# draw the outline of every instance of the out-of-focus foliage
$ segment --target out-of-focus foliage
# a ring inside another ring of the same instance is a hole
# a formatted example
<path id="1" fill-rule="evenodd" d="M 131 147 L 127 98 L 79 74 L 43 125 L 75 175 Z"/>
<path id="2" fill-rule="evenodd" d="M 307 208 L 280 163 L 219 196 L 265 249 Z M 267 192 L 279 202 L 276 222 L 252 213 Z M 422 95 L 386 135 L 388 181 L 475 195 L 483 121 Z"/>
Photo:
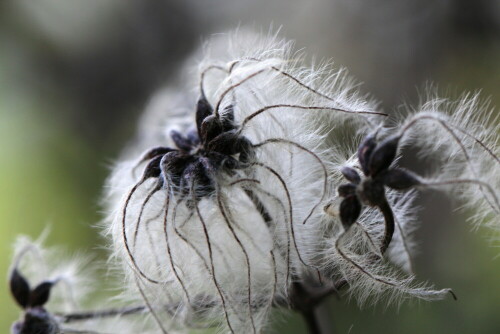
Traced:
<path id="1" fill-rule="evenodd" d="M 73 251 L 94 251 L 102 245 L 93 226 L 100 219 L 98 202 L 108 163 L 114 158 L 134 131 L 135 121 L 148 97 L 158 87 L 175 77 L 177 64 L 208 34 L 248 25 L 267 30 L 271 23 L 283 27 L 282 35 L 297 40 L 297 47 L 307 47 L 309 54 L 333 58 L 338 65 L 346 66 L 357 79 L 364 82 L 363 90 L 373 92 L 389 112 L 403 101 L 417 99 L 417 90 L 429 80 L 444 88 L 458 92 L 482 89 L 483 97 L 491 97 L 493 105 L 500 107 L 500 5 L 498 1 L 436 0 L 392 0 L 369 2 L 358 0 L 267 1 L 221 0 L 209 1 L 127 0 L 5 0 L 0 2 L 0 252 L 0 272 L 6 275 L 11 253 L 10 246 L 17 234 L 24 233 L 36 237 L 49 225 L 52 231 L 46 244 L 63 246 Z M 417 273 L 441 286 L 453 288 L 460 299 L 456 302 L 448 300 L 430 304 L 404 305 L 396 316 L 396 310 L 368 309 L 361 311 L 343 299 L 330 301 L 324 319 L 333 321 L 339 333 L 498 333 L 500 329 L 498 318 L 500 299 L 498 248 L 489 247 L 485 233 L 471 233 L 467 224 L 452 224 L 446 213 L 447 204 L 439 194 L 427 192 L 421 196 L 423 206 L 437 205 L 421 214 L 425 226 L 420 232 L 421 254 L 417 261 Z M 19 312 L 8 295 L 5 279 L 0 294 L 0 331 L 5 334 Z M 276 315 L 276 333 L 303 333 L 301 319 Z"/>

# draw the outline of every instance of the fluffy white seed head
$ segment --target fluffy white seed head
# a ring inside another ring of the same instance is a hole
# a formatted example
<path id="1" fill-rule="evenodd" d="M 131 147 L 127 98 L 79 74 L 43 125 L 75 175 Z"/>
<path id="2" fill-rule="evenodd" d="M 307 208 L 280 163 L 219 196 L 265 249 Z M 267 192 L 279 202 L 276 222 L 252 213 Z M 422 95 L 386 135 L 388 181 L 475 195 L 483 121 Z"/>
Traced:
<path id="1" fill-rule="evenodd" d="M 376 110 L 376 104 L 362 96 L 344 70 L 332 70 L 331 64 L 307 65 L 303 55 L 292 51 L 292 44 L 272 36 L 264 37 L 240 32 L 236 35 L 215 38 L 207 44 L 198 71 L 182 71 L 183 87 L 159 92 L 152 100 L 139 127 L 138 137 L 117 164 L 109 181 L 107 195 L 108 218 L 106 228 L 113 242 L 114 257 L 125 271 L 128 301 L 144 303 L 150 312 L 146 327 L 166 332 L 194 327 L 216 326 L 223 332 L 259 333 L 264 328 L 271 307 L 287 304 L 292 299 L 294 282 L 324 284 L 339 288 L 346 285 L 360 304 L 384 299 L 397 302 L 413 297 L 429 300 L 445 297 L 449 289 L 437 289 L 413 280 L 412 256 L 415 246 L 411 236 L 417 225 L 416 212 L 412 205 L 417 191 L 404 192 L 392 190 L 384 192 L 394 219 L 394 235 L 386 254 L 392 264 L 385 262 L 383 240 L 387 233 L 388 216 L 377 208 L 364 207 L 359 218 L 348 230 L 341 225 L 338 208 L 342 200 L 337 193 L 338 187 L 347 182 L 340 171 L 344 165 L 359 171 L 362 167 L 355 153 L 362 137 L 376 132 L 378 142 L 393 134 L 402 134 L 400 145 L 424 147 L 423 152 L 443 158 L 434 186 L 449 184 L 462 186 L 461 196 L 493 224 L 498 210 L 498 162 L 495 137 L 481 126 L 473 125 L 480 116 L 469 116 L 478 107 L 474 99 L 465 98 L 453 105 L 435 98 L 392 129 L 383 128 L 384 115 Z M 196 132 L 195 105 L 201 95 L 213 108 L 211 116 L 223 122 L 233 120 L 231 143 L 217 145 L 237 147 L 223 159 L 210 153 L 215 144 L 202 143 L 181 151 L 191 161 L 181 164 L 165 152 L 158 154 L 155 169 L 146 166 L 155 159 L 152 154 L 144 160 L 144 152 L 156 147 L 179 149 L 179 140 L 173 139 L 172 130 L 185 134 Z M 433 185 L 427 178 L 417 177 L 425 188 Z M 251 142 L 250 146 L 238 150 L 241 140 Z M 222 167 L 226 161 L 233 161 L 234 167 Z M 493 202 L 493 210 L 480 211 Z M 472 182 L 445 182 L 450 180 L 468 180 Z M 149 178 L 147 171 L 157 173 Z"/>
<path id="2" fill-rule="evenodd" d="M 305 67 L 302 55 L 291 52 L 291 44 L 273 37 L 240 34 L 224 40 L 218 39 L 211 42 L 200 66 L 202 88 L 209 102 L 224 119 L 228 105 L 233 105 L 235 123 L 240 131 L 255 147 L 255 157 L 250 165 L 232 174 L 221 172 L 215 176 L 215 193 L 190 205 L 167 189 L 158 190 L 145 202 L 156 180 L 149 180 L 139 186 L 130 198 L 130 189 L 139 182 L 144 164 L 134 168 L 140 156 L 131 148 L 130 160 L 119 163 L 109 183 L 110 227 L 117 259 L 123 260 L 130 283 L 141 286 L 142 293 L 136 294 L 153 305 L 172 305 L 171 314 L 176 321 L 172 325 L 164 314 L 158 317 L 163 326 L 192 326 L 218 323 L 224 331 L 247 332 L 260 332 L 274 300 L 287 300 L 291 282 L 319 269 L 318 253 L 324 245 L 320 239 L 325 229 L 320 218 L 328 193 L 330 148 L 324 144 L 331 127 L 326 124 L 371 124 L 383 116 L 370 114 L 376 108 L 356 92 L 343 71 L 333 72 L 327 64 L 317 68 Z M 194 127 L 194 106 L 189 111 L 185 106 L 193 106 L 200 93 L 166 91 L 154 98 L 140 128 L 139 150 L 159 146 L 175 146 L 169 137 L 171 128 L 184 132 Z"/>
<path id="3" fill-rule="evenodd" d="M 68 256 L 68 252 L 59 248 L 48 248 L 44 246 L 47 233 L 45 233 L 35 241 L 25 236 L 19 236 L 14 245 L 14 256 L 8 278 L 14 298 L 17 302 L 22 301 L 22 281 L 26 282 L 31 292 L 30 303 L 34 301 L 34 292 L 44 284 L 49 283 L 53 286 L 49 289 L 48 300 L 41 305 L 18 306 L 23 308 L 21 318 L 12 326 L 12 333 L 18 333 L 24 327 L 23 331 L 38 332 L 36 328 L 41 332 L 46 333 L 76 332 L 97 333 L 109 332 L 132 333 L 140 332 L 143 324 L 137 322 L 137 318 L 125 318 L 118 314 L 114 316 L 107 315 L 103 317 L 97 316 L 91 316 L 94 312 L 98 314 L 100 310 L 113 307 L 119 307 L 117 303 L 110 302 L 108 298 L 99 298 L 95 291 L 98 287 L 100 295 L 104 292 L 102 285 L 97 284 L 94 275 L 95 269 L 89 258 L 85 258 L 80 255 Z"/>

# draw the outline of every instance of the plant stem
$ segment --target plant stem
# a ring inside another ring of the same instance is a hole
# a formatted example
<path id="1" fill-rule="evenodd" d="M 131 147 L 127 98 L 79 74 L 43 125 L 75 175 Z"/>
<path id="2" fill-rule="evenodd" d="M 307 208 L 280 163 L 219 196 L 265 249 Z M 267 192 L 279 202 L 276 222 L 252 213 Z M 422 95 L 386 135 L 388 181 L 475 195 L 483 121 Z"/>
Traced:
<path id="1" fill-rule="evenodd" d="M 378 205 L 379 210 L 381 211 L 384 217 L 385 223 L 385 233 L 384 237 L 380 251 L 383 256 L 391 243 L 395 228 L 394 215 L 392 209 L 386 199 L 383 202 Z"/>
<path id="2" fill-rule="evenodd" d="M 315 311 L 314 307 L 310 309 L 310 310 L 301 312 L 302 316 L 304 319 L 307 326 L 308 332 L 310 334 L 322 334 L 318 317 Z"/>
<path id="3" fill-rule="evenodd" d="M 309 281 L 309 284 L 301 282 L 293 282 L 289 299 L 290 305 L 292 309 L 301 314 L 307 326 L 308 332 L 310 334 L 331 334 L 333 331 L 331 324 L 326 321 L 321 321 L 318 310 L 323 300 L 327 297 L 337 292 L 334 286 L 316 286 Z"/>
<path id="4" fill-rule="evenodd" d="M 62 323 L 68 323 L 78 321 L 82 321 L 99 318 L 113 317 L 115 316 L 122 315 L 120 316 L 142 313 L 146 311 L 146 306 L 137 306 L 135 307 L 123 308 L 102 310 L 98 311 L 93 311 L 76 313 L 64 314 L 54 314 L 57 316 L 62 318 Z"/>

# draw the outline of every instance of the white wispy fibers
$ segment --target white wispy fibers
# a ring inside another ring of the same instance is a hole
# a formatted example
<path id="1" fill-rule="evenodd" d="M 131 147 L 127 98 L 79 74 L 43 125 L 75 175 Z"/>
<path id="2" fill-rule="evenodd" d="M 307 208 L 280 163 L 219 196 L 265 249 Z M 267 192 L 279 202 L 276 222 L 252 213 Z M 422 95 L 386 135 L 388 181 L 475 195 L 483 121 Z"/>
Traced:
<path id="1" fill-rule="evenodd" d="M 411 235 L 417 224 L 413 202 L 417 189 L 451 184 L 463 186 L 471 204 L 487 202 L 478 209 L 494 226 L 498 204 L 498 162 L 495 137 L 487 130 L 473 125 L 476 116 L 468 116 L 478 108 L 469 98 L 452 105 L 435 99 L 423 105 L 400 125 L 384 129 L 385 114 L 376 111 L 377 105 L 359 93 L 356 86 L 343 70 L 332 70 L 332 64 L 309 65 L 301 53 L 292 52 L 292 44 L 277 37 L 241 33 L 216 37 L 206 45 L 198 70 L 180 72 L 180 88 L 169 88 L 154 97 L 139 127 L 139 134 L 114 169 L 107 188 L 108 217 L 105 228 L 112 239 L 114 258 L 125 271 L 126 281 L 124 298 L 133 303 L 141 303 L 149 310 L 144 329 L 166 332 L 202 327 L 218 327 L 222 332 L 259 333 L 266 327 L 269 310 L 275 306 L 288 306 L 305 314 L 326 296 L 346 286 L 360 304 L 382 298 L 398 302 L 412 296 L 432 301 L 450 293 L 449 289 L 436 290 L 414 281 L 411 258 L 414 247 Z M 423 146 L 425 153 L 447 152 L 442 165 L 444 171 L 431 181 L 394 166 L 402 145 Z M 440 111 L 444 108 L 453 109 L 449 117 Z M 435 123 L 432 128 L 420 124 L 428 121 Z"/>
<path id="2" fill-rule="evenodd" d="M 426 95 L 424 100 L 403 123 L 399 130 L 403 137 L 403 143 L 419 150 L 420 156 L 434 162 L 435 168 L 421 181 L 431 187 L 443 188 L 451 190 L 454 196 L 461 200 L 462 205 L 475 213 L 471 218 L 476 225 L 482 224 L 498 230 L 498 216 L 500 212 L 500 162 L 498 151 L 498 130 L 499 120 L 489 103 L 481 101 L 478 94 L 465 94 L 456 100 L 441 98 L 434 92 L 430 91 Z"/>
<path id="3" fill-rule="evenodd" d="M 156 177 L 141 181 L 147 161 L 139 163 L 142 154 L 130 153 L 125 161 L 118 164 L 108 186 L 111 212 L 110 227 L 117 257 L 123 261 L 131 283 L 140 287 L 140 297 L 148 300 L 162 328 L 219 324 L 224 331 L 243 332 L 261 332 L 272 303 L 287 303 L 292 282 L 301 281 L 304 273 L 317 272 L 318 251 L 323 245 L 320 238 L 325 229 L 319 218 L 328 192 L 329 172 L 327 164 L 331 151 L 323 144 L 330 129 L 324 124 L 348 122 L 368 124 L 384 117 L 374 111 L 375 107 L 356 92 L 344 72 L 333 72 L 327 64 L 313 68 L 304 67 L 303 55 L 291 52 L 291 44 L 273 37 L 245 36 L 240 32 L 237 37 L 218 39 L 209 44 L 198 76 L 200 89 L 193 93 L 166 91 L 155 98 L 140 127 L 139 142 L 142 149 L 163 146 L 179 149 L 178 142 L 169 137 L 172 129 L 189 134 L 196 126 L 194 105 L 202 90 L 215 115 L 224 121 L 234 117 L 234 127 L 227 131 L 234 142 L 204 143 L 186 149 L 196 163 L 200 157 L 207 157 L 216 166 L 214 173 L 203 167 L 202 172 L 189 174 L 186 170 L 192 160 L 181 166 L 178 175 L 162 169 Z M 250 142 L 251 146 L 225 154 L 235 160 L 232 167 L 216 161 L 219 153 L 232 150 L 217 147 L 238 146 L 241 140 Z M 170 323 L 164 312 L 172 314 L 174 322 Z M 199 190 L 197 182 L 211 190 Z M 157 188 L 158 178 L 164 182 Z"/>
<path id="4" fill-rule="evenodd" d="M 35 286 L 44 281 L 58 282 L 59 288 L 53 290 L 48 306 L 55 307 L 57 311 L 64 312 L 71 312 L 81 305 L 85 296 L 89 291 L 91 273 L 92 269 L 88 268 L 87 275 L 84 274 L 82 269 L 89 263 L 81 257 L 77 256 L 60 258 L 64 251 L 57 248 L 48 248 L 43 246 L 47 233 L 45 233 L 36 240 L 33 240 L 26 236 L 19 236 L 14 244 L 14 259 L 10 270 L 9 275 L 16 269 L 22 273 L 29 281 L 31 285 Z"/>
<path id="5" fill-rule="evenodd" d="M 96 311 L 83 311 L 84 305 L 88 307 L 90 297 L 97 287 L 102 294 L 102 288 L 93 277 L 95 270 L 90 264 L 90 260 L 80 255 L 68 256 L 68 252 L 59 248 L 48 248 L 44 246 L 46 233 L 34 241 L 25 236 L 19 236 L 14 245 L 14 255 L 8 278 L 11 292 L 15 301 L 23 311 L 21 318 L 13 324 L 11 331 L 13 334 L 32 333 L 54 334 L 59 333 L 92 333 L 115 332 L 118 328 L 123 328 L 130 332 L 141 330 L 127 318 L 121 317 L 123 313 L 121 309 L 114 315 L 110 312 L 100 313 Z M 104 303 L 93 303 L 96 309 L 103 308 L 112 304 L 100 301 Z M 135 314 L 143 310 L 133 310 Z"/>
<path id="6" fill-rule="evenodd" d="M 463 205 L 472 210 L 475 224 L 483 224 L 498 232 L 500 173 L 500 161 L 498 157 L 498 134 L 495 130 L 498 124 L 487 104 L 481 104 L 477 95 L 465 95 L 455 101 L 440 98 L 434 93 L 429 93 L 421 104 L 391 129 L 380 130 L 376 128 L 372 133 L 373 137 L 367 136 L 359 147 L 357 154 L 358 168 L 364 172 L 363 180 L 354 180 L 352 163 L 344 164 L 351 167 L 342 171 L 360 202 L 373 206 L 378 210 L 365 210 L 356 222 L 357 227 L 362 227 L 361 233 L 352 228 L 345 232 L 341 230 L 335 241 L 335 246 L 324 254 L 334 254 L 339 258 L 326 264 L 335 264 L 350 287 L 361 303 L 381 292 L 390 292 L 384 296 L 395 301 L 400 301 L 410 296 L 415 296 L 425 299 L 435 299 L 443 297 L 448 291 L 453 295 L 450 289 L 432 290 L 419 283 L 413 283 L 412 276 L 402 276 L 381 261 L 381 257 L 366 255 L 373 252 L 373 241 L 368 242 L 368 252 L 359 250 L 361 245 L 352 244 L 356 238 L 347 234 L 358 233 L 374 240 L 384 240 L 391 224 L 395 234 L 387 249 L 389 260 L 408 273 L 412 274 L 411 254 L 414 247 L 411 234 L 418 222 L 412 204 L 415 191 L 402 193 L 411 189 L 422 190 L 428 188 L 449 189 L 452 196 L 461 200 Z M 394 164 L 403 145 L 419 150 L 419 158 L 428 158 L 435 166 L 426 172 L 430 175 L 420 176 L 411 171 L 399 168 Z M 394 190 L 387 192 L 387 209 L 373 199 L 373 194 L 382 195 L 382 191 L 374 188 L 381 185 Z M 346 191 L 342 185 L 337 189 L 347 204 L 350 194 L 345 195 Z M 385 219 L 385 231 L 380 231 L 381 223 Z M 394 219 L 387 215 L 387 211 L 392 211 Z M 375 302 L 377 298 L 369 300 Z"/>

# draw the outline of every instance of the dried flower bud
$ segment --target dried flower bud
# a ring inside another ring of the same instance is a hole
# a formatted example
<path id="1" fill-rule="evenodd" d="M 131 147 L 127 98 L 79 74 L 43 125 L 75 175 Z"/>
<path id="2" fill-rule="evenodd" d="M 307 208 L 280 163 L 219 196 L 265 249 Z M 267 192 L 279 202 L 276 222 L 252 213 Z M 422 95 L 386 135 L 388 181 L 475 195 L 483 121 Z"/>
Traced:
<path id="1" fill-rule="evenodd" d="M 340 218 L 345 230 L 349 229 L 357 220 L 360 215 L 361 211 L 361 205 L 359 201 L 356 197 L 351 195 L 347 197 L 341 202 L 340 207 Z"/>
<path id="2" fill-rule="evenodd" d="M 400 135 L 394 135 L 385 139 L 379 143 L 370 155 L 370 159 L 368 165 L 369 175 L 375 176 L 384 171 L 388 169 L 395 159 L 400 139 Z"/>
<path id="3" fill-rule="evenodd" d="M 15 267 L 9 279 L 11 292 L 16 301 L 23 309 L 27 307 L 29 303 L 30 297 L 30 291 L 31 293 L 30 287 L 27 281 L 19 272 Z"/>

